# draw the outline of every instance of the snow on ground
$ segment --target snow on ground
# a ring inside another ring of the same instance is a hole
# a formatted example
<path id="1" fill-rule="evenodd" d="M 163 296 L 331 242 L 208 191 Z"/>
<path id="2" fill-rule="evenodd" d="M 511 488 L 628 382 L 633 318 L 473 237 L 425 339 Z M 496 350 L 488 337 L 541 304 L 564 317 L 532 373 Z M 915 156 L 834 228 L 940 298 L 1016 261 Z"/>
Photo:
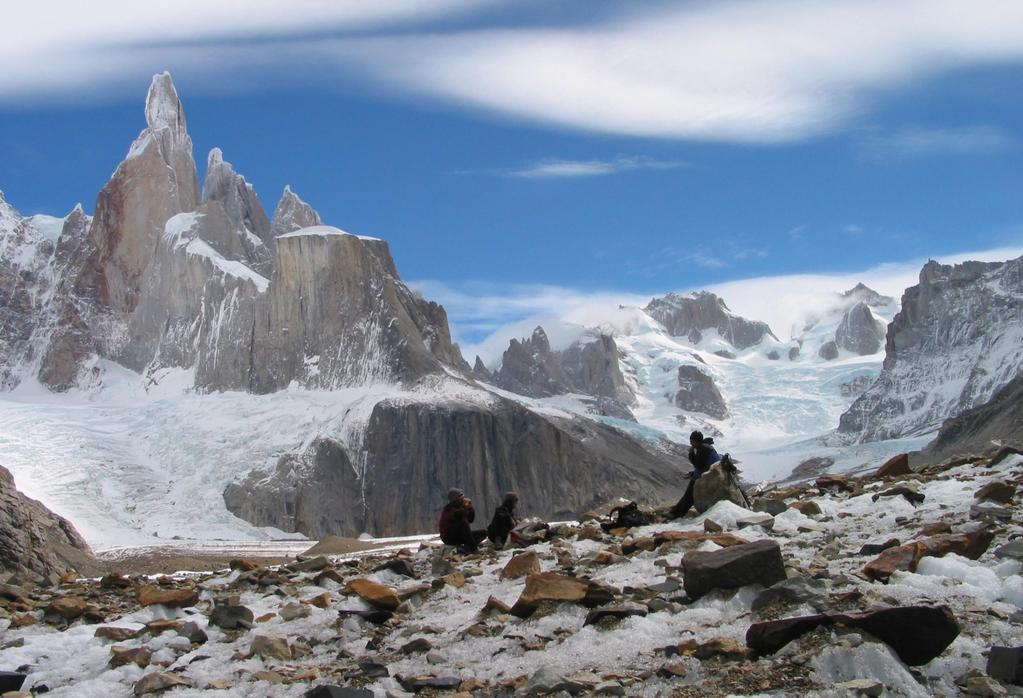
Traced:
<path id="1" fill-rule="evenodd" d="M 733 594 L 711 594 L 695 602 L 627 619 L 612 628 L 583 625 L 587 609 L 567 603 L 525 621 L 510 617 L 483 619 L 478 614 L 490 596 L 512 604 L 522 589 L 522 580 L 502 580 L 498 573 L 512 556 L 511 550 L 461 564 L 470 581 L 462 588 L 446 585 L 413 602 L 412 611 L 374 647 L 367 646 L 375 631 L 352 617 L 338 619 L 338 609 L 369 608 L 331 579 L 313 584 L 314 572 L 302 576 L 286 594 L 273 587 L 241 591 L 240 602 L 259 616 L 277 612 L 287 603 L 329 592 L 330 608 L 309 607 L 309 617 L 286 621 L 277 615 L 236 637 L 208 624 L 206 615 L 194 609 L 174 611 L 160 607 L 142 608 L 106 623 L 133 629 L 154 618 L 177 617 L 194 621 L 209 634 L 209 641 L 195 649 L 171 631 L 150 640 L 129 640 L 118 644 L 131 647 L 145 644 L 197 687 L 174 691 L 176 697 L 200 696 L 210 681 L 228 678 L 233 687 L 215 693 L 226 698 L 302 696 L 310 684 L 279 685 L 253 678 L 252 673 L 270 669 L 331 671 L 352 664 L 351 656 L 383 659 L 392 676 L 442 675 L 496 682 L 536 672 L 542 666 L 554 666 L 561 672 L 588 671 L 636 675 L 657 669 L 666 659 L 655 650 L 691 639 L 731 638 L 742 644 L 749 625 L 759 618 L 750 608 L 761 587 L 752 584 Z M 991 480 L 1023 475 L 1023 457 L 1013 457 L 992 469 L 965 465 L 918 485 L 926 500 L 916 508 L 898 496 L 876 505 L 870 495 L 886 485 L 870 482 L 864 494 L 813 497 L 823 511 L 810 528 L 796 526 L 812 521 L 795 510 L 776 516 L 773 529 L 743 528 L 736 533 L 748 540 L 770 538 L 779 541 L 787 565 L 800 572 L 826 560 L 826 598 L 852 591 L 861 592 L 860 608 L 918 604 L 948 604 L 961 627 L 961 634 L 939 658 L 912 672 L 882 643 L 832 641 L 809 659 L 812 680 L 824 687 L 817 695 L 840 695 L 826 686 L 855 678 L 874 678 L 885 684 L 885 696 L 955 695 L 955 680 L 969 669 L 984 666 L 983 653 L 993 644 L 1018 645 L 1018 627 L 1010 617 L 1023 609 L 1023 563 L 997 562 L 990 551 L 975 562 L 955 555 L 924 559 L 915 573 L 897 572 L 888 584 L 871 583 L 853 575 L 869 558 L 855 554 L 862 542 L 909 536 L 923 524 L 947 520 L 958 530 L 966 523 L 973 492 Z M 4 666 L 32 665 L 31 684 L 46 683 L 55 697 L 112 698 L 131 695 L 132 683 L 149 671 L 132 666 L 108 669 L 109 643 L 93 638 L 95 626 L 79 622 L 63 633 L 44 625 L 12 629 L 5 618 L 0 624 L 7 646 L 0 653 Z M 619 588 L 648 586 L 662 581 L 685 552 L 669 545 L 604 566 L 587 563 L 587 555 L 606 548 L 607 542 L 571 539 L 535 547 L 545 571 L 557 568 L 554 545 L 571 548 L 578 572 Z M 666 679 L 653 675 L 628 689 L 630 695 L 660 696 L 719 671 L 741 671 L 749 662 L 730 664 L 675 658 L 689 667 L 686 677 Z M 311 655 L 286 662 L 244 657 L 255 634 L 282 636 L 309 644 Z M 722 502 L 701 517 L 633 530 L 634 537 L 666 529 L 703 530 L 702 521 L 709 517 L 732 530 L 749 513 Z M 226 593 L 239 572 L 229 571 L 201 577 L 201 606 Z M 401 591 L 422 583 L 383 570 L 368 577 Z M 398 649 L 415 638 L 427 638 L 435 650 L 402 655 Z M 991 550 L 1021 531 L 1018 520 L 999 533 Z M 392 677 L 370 684 L 377 695 L 400 688 Z M 481 621 L 497 631 L 483 636 L 465 635 L 465 630 Z M 413 557 L 426 566 L 436 548 L 424 545 Z M 784 615 L 797 616 L 815 612 L 810 605 L 794 605 Z M 774 655 L 779 662 L 801 649 L 797 641 Z M 412 550 L 423 538 L 406 540 Z"/>

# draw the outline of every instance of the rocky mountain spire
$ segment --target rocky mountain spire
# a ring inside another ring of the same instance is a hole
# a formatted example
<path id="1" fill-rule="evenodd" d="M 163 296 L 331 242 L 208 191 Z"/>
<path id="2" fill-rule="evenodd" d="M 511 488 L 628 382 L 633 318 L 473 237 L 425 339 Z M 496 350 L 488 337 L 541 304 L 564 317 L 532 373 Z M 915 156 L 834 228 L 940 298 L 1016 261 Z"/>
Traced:
<path id="1" fill-rule="evenodd" d="M 239 174 L 235 171 L 232 165 L 224 160 L 222 151 L 218 148 L 213 148 L 208 155 L 206 175 L 203 188 L 203 201 L 208 204 L 212 201 L 219 201 L 238 231 L 247 230 L 256 236 L 268 247 L 272 248 L 273 239 L 270 233 L 271 225 L 253 187 Z"/>
<path id="2" fill-rule="evenodd" d="M 321 225 L 322 221 L 317 211 L 295 194 L 290 187 L 286 185 L 281 198 L 274 212 L 270 226 L 271 236 L 274 238 L 303 228 Z"/>
<path id="3" fill-rule="evenodd" d="M 767 324 L 760 321 L 752 321 L 733 314 L 722 299 L 713 293 L 702 291 L 682 295 L 672 292 L 662 298 L 654 298 L 643 310 L 664 326 L 670 335 L 677 337 L 685 337 L 695 345 L 703 340 L 703 331 L 716 330 L 721 338 L 740 350 L 756 345 L 766 338 L 777 339 Z"/>

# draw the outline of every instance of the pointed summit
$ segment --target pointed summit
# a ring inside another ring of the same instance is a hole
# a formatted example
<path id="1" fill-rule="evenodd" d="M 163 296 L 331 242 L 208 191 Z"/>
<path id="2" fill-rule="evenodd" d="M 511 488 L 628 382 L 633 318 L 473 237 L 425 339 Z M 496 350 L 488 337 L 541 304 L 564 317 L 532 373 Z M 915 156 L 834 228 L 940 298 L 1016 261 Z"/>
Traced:
<path id="1" fill-rule="evenodd" d="M 231 164 L 224 160 L 222 151 L 215 147 L 209 153 L 207 161 L 207 170 L 203 188 L 203 201 L 208 204 L 213 201 L 219 201 L 237 230 L 247 230 L 269 246 L 272 241 L 270 234 L 270 223 L 255 191 L 245 178 L 236 172 Z"/>
<path id="2" fill-rule="evenodd" d="M 274 212 L 271 224 L 271 234 L 273 238 L 307 227 L 322 225 L 321 217 L 313 208 L 294 193 L 290 187 L 286 184 L 281 198 Z"/>
<path id="3" fill-rule="evenodd" d="M 183 133 L 187 130 L 184 112 L 169 72 L 165 72 L 154 75 L 147 95 L 145 114 L 148 127 L 154 130 L 166 128 Z"/>

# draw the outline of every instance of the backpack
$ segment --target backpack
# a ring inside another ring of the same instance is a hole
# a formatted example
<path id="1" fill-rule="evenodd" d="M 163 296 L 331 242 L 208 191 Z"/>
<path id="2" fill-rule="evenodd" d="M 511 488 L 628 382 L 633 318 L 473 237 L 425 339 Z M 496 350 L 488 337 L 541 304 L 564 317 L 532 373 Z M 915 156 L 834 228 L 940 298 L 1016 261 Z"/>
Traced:
<path id="1" fill-rule="evenodd" d="M 612 521 L 609 523 L 602 523 L 601 527 L 606 531 L 617 528 L 628 528 L 648 525 L 653 523 L 653 517 L 639 509 L 636 502 L 631 502 L 615 508 L 611 510 Z"/>

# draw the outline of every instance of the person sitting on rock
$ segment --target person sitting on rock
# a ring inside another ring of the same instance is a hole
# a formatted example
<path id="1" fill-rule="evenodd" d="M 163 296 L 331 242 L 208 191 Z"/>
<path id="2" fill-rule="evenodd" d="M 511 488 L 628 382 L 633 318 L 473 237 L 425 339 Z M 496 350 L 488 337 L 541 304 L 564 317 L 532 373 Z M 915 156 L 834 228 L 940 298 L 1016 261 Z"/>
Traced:
<path id="1" fill-rule="evenodd" d="M 716 463 L 721 460 L 713 445 L 713 438 L 707 438 L 699 431 L 693 431 L 690 436 L 690 448 L 688 452 L 688 458 L 694 469 L 682 476 L 689 481 L 685 492 L 679 501 L 671 508 L 670 513 L 671 518 L 680 518 L 686 515 L 693 504 L 694 496 L 694 489 L 696 481 Z"/>
<path id="2" fill-rule="evenodd" d="M 544 539 L 550 527 L 544 522 L 534 519 L 522 519 L 516 516 L 516 509 L 519 499 L 516 492 L 509 491 L 505 493 L 502 503 L 497 507 L 493 518 L 487 530 L 487 534 L 496 549 L 502 549 L 507 546 L 516 547 L 526 547 Z"/>
<path id="3" fill-rule="evenodd" d="M 470 525 L 475 519 L 475 511 L 472 501 L 464 495 L 463 491 L 457 488 L 451 488 L 447 493 L 448 502 L 441 511 L 439 522 L 439 531 L 442 542 L 447 545 L 453 546 L 465 553 L 478 553 L 478 543 L 488 535 L 485 530 L 472 530 Z"/>

